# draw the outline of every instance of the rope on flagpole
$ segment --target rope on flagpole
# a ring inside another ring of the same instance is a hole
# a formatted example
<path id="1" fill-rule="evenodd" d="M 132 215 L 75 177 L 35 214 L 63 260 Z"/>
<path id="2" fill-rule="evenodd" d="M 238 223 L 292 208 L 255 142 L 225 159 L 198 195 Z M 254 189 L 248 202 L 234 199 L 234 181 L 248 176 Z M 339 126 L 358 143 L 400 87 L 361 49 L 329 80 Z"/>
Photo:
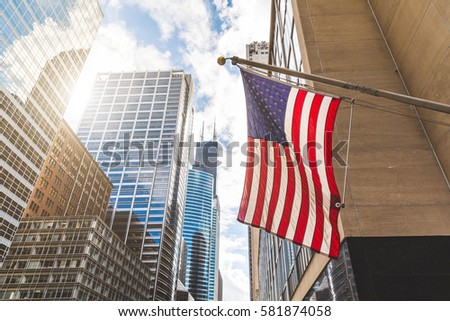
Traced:
<path id="1" fill-rule="evenodd" d="M 353 97 L 351 100 L 351 104 L 349 120 L 349 125 L 347 143 L 346 157 L 345 161 L 344 182 L 343 191 L 341 208 L 345 208 L 345 201 L 347 185 L 348 176 L 349 160 L 350 143 L 351 139 L 351 135 L 352 123 L 355 100 Z"/>

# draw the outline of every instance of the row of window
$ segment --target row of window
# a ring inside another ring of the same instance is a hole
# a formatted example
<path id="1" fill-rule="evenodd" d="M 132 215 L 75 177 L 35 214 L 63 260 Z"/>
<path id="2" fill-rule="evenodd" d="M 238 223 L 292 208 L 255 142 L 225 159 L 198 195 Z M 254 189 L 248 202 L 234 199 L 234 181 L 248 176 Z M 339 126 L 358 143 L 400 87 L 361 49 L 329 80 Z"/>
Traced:
<path id="1" fill-rule="evenodd" d="M 5 213 L 6 213 L 14 219 L 18 221 L 21 219 L 24 209 L 24 207 L 19 204 L 8 196 L 1 192 L 0 193 L 0 209 Z"/>
<path id="2" fill-rule="evenodd" d="M 4 187 L 24 202 L 26 203 L 28 200 L 30 196 L 31 192 L 31 190 L 16 177 L 15 178 L 14 173 L 6 172 L 7 173 L 2 173 L 3 185 Z"/>
<path id="3" fill-rule="evenodd" d="M 32 161 L 37 168 L 41 168 L 44 160 L 45 159 L 41 156 L 42 150 L 40 154 L 36 149 L 36 145 L 32 144 L 26 140 L 26 138 L 19 134 L 10 123 L 6 123 L 6 127 L 5 125 L 3 134 L 5 138 L 17 148 L 28 160 Z"/>
<path id="4" fill-rule="evenodd" d="M 36 182 L 38 175 L 27 163 L 20 158 L 20 156 L 15 153 L 10 149 L 8 145 L 3 146 L 3 158 L 10 167 L 12 168 L 31 184 L 34 184 Z"/>

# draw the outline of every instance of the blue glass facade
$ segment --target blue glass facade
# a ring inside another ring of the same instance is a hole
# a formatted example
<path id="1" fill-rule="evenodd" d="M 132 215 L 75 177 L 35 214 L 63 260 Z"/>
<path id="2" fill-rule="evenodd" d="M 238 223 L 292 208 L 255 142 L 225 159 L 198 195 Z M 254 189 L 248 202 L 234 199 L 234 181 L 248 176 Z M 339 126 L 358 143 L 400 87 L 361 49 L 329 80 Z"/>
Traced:
<path id="1" fill-rule="evenodd" d="M 71 96 L 72 90 L 78 78 L 103 17 L 99 4 L 96 0 L 57 0 L 51 1 L 9 0 L 0 2 L 0 59 L 1 63 L 0 76 L 0 100 L 2 124 L 1 144 L 2 148 L 2 160 L 6 164 L 1 166 L 0 196 L 0 265 L 11 243 L 42 166 Z"/>
<path id="2" fill-rule="evenodd" d="M 221 300 L 222 293 L 220 292 L 222 291 L 219 286 L 219 253 L 220 219 L 220 205 L 219 200 L 216 194 L 213 199 L 212 220 L 211 228 L 210 259 L 210 278 L 208 300 Z"/>
<path id="3" fill-rule="evenodd" d="M 216 224 L 213 193 L 214 187 L 214 178 L 212 174 L 195 169 L 189 169 L 186 201 L 183 230 L 183 237 L 187 246 L 186 286 L 196 301 L 206 301 L 214 299 L 214 288 L 217 268 L 215 260 L 216 250 Z"/>
<path id="4" fill-rule="evenodd" d="M 192 106 L 193 88 L 192 78 L 181 71 L 161 71 L 157 72 L 136 72 L 99 74 L 92 91 L 90 100 L 78 129 L 78 136 L 111 179 L 114 186 L 110 200 L 110 209 L 106 221 L 113 229 L 152 271 L 153 300 L 173 300 L 175 292 L 182 231 L 182 221 L 186 190 L 188 153 L 187 143 L 192 130 L 193 110 Z"/>

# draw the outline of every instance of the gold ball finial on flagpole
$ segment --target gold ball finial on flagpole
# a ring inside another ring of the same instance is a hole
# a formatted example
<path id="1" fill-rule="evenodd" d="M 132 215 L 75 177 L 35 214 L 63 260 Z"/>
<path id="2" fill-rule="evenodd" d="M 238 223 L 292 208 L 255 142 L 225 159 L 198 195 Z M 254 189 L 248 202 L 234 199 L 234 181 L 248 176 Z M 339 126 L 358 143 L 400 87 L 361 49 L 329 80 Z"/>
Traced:
<path id="1" fill-rule="evenodd" d="M 225 57 L 221 56 L 219 56 L 217 60 L 217 63 L 222 66 L 226 63 L 226 61 Z"/>

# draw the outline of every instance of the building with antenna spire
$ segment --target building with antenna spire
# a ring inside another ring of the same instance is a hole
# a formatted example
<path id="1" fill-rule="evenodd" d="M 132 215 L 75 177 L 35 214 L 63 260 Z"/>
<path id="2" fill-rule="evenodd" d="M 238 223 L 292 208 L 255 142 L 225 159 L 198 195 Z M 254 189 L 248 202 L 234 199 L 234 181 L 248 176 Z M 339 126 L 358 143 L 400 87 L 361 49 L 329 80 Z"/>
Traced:
<path id="1" fill-rule="evenodd" d="M 183 229 L 183 237 L 187 246 L 186 281 L 185 285 L 195 300 L 204 301 L 219 300 L 221 293 L 218 265 L 219 253 L 219 233 L 220 207 L 217 192 L 217 168 L 219 151 L 214 121 L 213 141 L 204 141 L 204 122 L 202 126 L 201 141 L 195 145 L 195 162 L 189 171 Z"/>

